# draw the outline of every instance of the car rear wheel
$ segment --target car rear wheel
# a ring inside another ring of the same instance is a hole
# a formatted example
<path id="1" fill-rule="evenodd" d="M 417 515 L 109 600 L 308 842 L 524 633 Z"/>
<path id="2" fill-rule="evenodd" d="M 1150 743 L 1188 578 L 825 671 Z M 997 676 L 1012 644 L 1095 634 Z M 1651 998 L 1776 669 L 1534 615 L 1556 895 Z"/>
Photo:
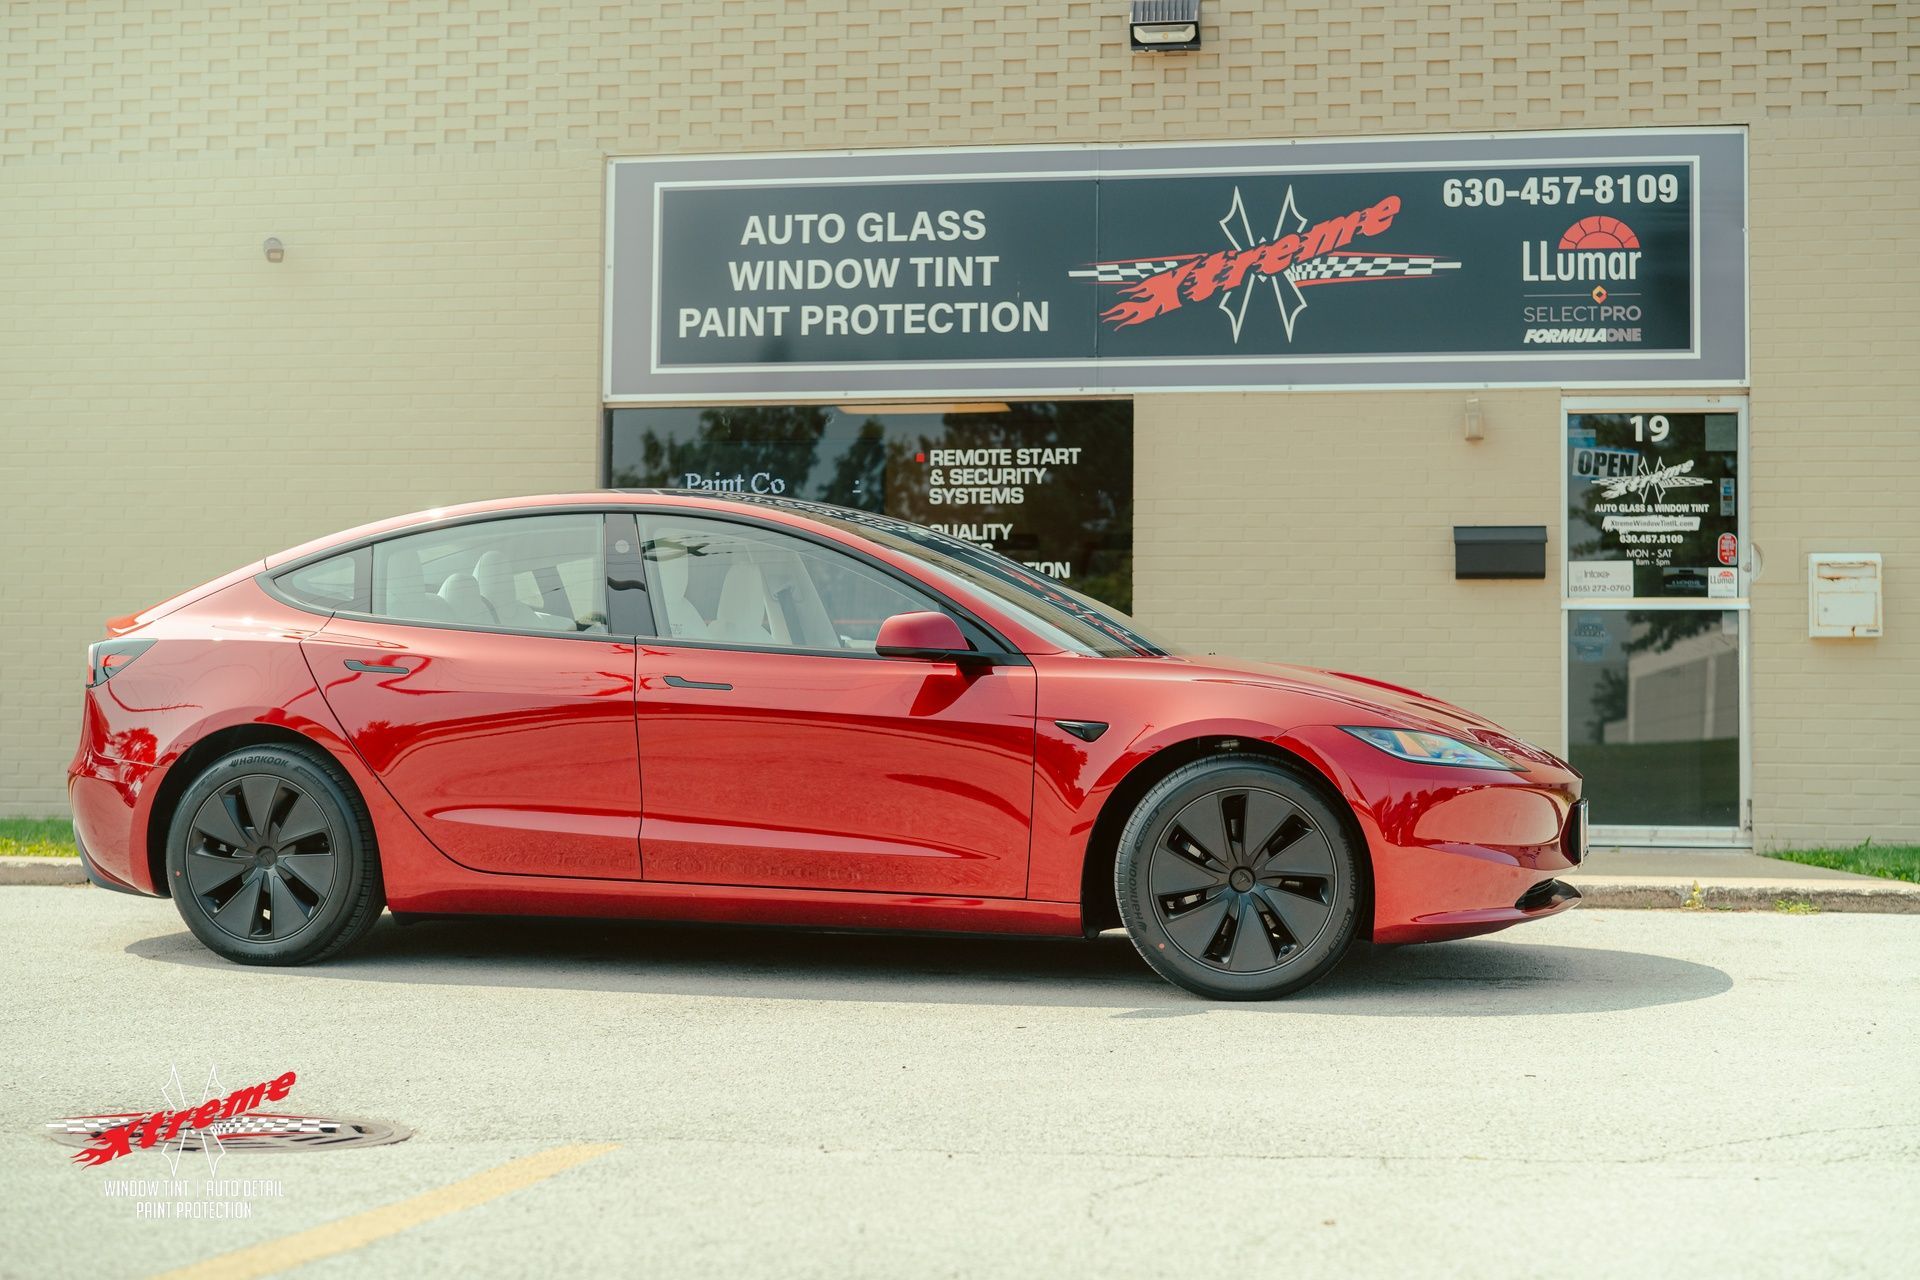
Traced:
<path id="1" fill-rule="evenodd" d="M 347 778 L 321 753 L 293 747 L 271 746 L 240 749 L 215 762 L 183 793 L 169 829 L 166 872 L 176 906 L 191 931 L 214 952 L 239 964 L 296 965 L 319 960 L 351 945 L 373 927 L 385 904 L 371 821 Z"/>
<path id="2" fill-rule="evenodd" d="M 1209 758 L 1184 766 L 1147 792 L 1121 834 L 1114 870 L 1119 911 L 1137 950 L 1159 974 L 1192 992 L 1215 999 L 1254 1000 L 1277 998 L 1312 984 L 1336 966 L 1357 929 L 1362 880 L 1359 860 L 1336 812 L 1312 784 L 1269 760 L 1245 755 Z"/>

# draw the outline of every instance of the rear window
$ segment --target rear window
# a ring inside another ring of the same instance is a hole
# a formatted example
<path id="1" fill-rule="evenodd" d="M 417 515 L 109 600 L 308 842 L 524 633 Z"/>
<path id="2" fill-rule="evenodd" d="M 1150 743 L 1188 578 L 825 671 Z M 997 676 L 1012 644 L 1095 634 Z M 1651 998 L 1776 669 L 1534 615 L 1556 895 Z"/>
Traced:
<path id="1" fill-rule="evenodd" d="M 279 593 L 297 604 L 324 612 L 343 611 L 364 613 L 368 611 L 370 598 L 370 553 L 365 547 L 302 566 L 275 576 L 272 580 Z"/>

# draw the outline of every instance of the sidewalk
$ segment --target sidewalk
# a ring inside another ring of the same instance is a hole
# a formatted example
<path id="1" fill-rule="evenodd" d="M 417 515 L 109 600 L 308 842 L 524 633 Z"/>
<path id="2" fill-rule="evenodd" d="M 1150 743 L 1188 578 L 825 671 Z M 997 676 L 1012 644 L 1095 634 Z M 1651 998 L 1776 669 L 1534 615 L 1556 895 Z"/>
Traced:
<path id="1" fill-rule="evenodd" d="M 1821 911 L 1920 914 L 1920 884 L 1871 877 L 1735 852 L 1688 849 L 1601 849 L 1594 850 L 1580 868 L 1559 877 L 1579 889 L 1586 907 L 1649 909 L 1695 908 L 1776 910 L 1801 904 Z M 84 885 L 87 879 L 77 859 L 0 857 L 0 885 Z"/>
<path id="2" fill-rule="evenodd" d="M 1579 868 L 1560 877 L 1581 891 L 1585 906 L 1619 908 L 1777 909 L 1802 903 L 1822 911 L 1920 914 L 1920 884 L 1872 877 L 1758 856 L 1744 851 L 1596 848 Z"/>

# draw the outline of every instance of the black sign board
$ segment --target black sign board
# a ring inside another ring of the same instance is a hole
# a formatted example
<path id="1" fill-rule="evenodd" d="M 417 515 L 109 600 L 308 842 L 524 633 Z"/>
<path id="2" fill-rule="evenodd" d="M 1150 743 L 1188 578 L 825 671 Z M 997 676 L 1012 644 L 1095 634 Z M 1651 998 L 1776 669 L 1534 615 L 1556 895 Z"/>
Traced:
<path id="1" fill-rule="evenodd" d="M 611 400 L 801 392 L 1081 390 L 1244 386 L 1745 380 L 1744 139 L 1736 132 L 1621 133 L 1363 143 L 1100 149 L 614 162 L 607 398 Z"/>
<path id="2" fill-rule="evenodd" d="M 862 408 L 825 405 L 615 410 L 609 413 L 607 476 L 614 487 L 665 487 L 717 493 L 749 493 L 830 502 L 911 520 L 988 547 L 1125 612 L 1130 608 L 1132 569 L 1132 405 L 1122 400 L 1077 402 Z"/>
<path id="3" fill-rule="evenodd" d="M 1732 599 L 1740 596 L 1738 522 L 1738 418 L 1733 413 L 1575 413 L 1568 416 L 1568 599 Z"/>

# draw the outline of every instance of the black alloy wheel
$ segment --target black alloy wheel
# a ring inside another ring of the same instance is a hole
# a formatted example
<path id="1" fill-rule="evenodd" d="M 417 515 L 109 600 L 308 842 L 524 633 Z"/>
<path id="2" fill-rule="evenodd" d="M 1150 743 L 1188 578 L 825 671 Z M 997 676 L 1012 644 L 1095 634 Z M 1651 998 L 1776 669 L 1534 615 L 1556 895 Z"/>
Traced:
<path id="1" fill-rule="evenodd" d="M 1357 929 L 1362 872 L 1338 816 L 1314 785 L 1262 757 L 1234 756 L 1202 760 L 1179 769 L 1146 795 L 1122 834 L 1116 862 L 1116 891 L 1123 920 L 1143 957 L 1164 977 L 1199 994 L 1222 999 L 1270 999 L 1299 989 L 1321 978 L 1337 964 Z"/>
<path id="2" fill-rule="evenodd" d="M 168 882 L 181 917 L 203 943 L 230 960 L 255 964 L 300 964 L 324 957 L 352 943 L 377 921 L 384 902 L 370 820 L 345 775 L 317 751 L 275 746 L 240 750 L 213 764 L 187 789 L 175 813 L 167 848 Z"/>

